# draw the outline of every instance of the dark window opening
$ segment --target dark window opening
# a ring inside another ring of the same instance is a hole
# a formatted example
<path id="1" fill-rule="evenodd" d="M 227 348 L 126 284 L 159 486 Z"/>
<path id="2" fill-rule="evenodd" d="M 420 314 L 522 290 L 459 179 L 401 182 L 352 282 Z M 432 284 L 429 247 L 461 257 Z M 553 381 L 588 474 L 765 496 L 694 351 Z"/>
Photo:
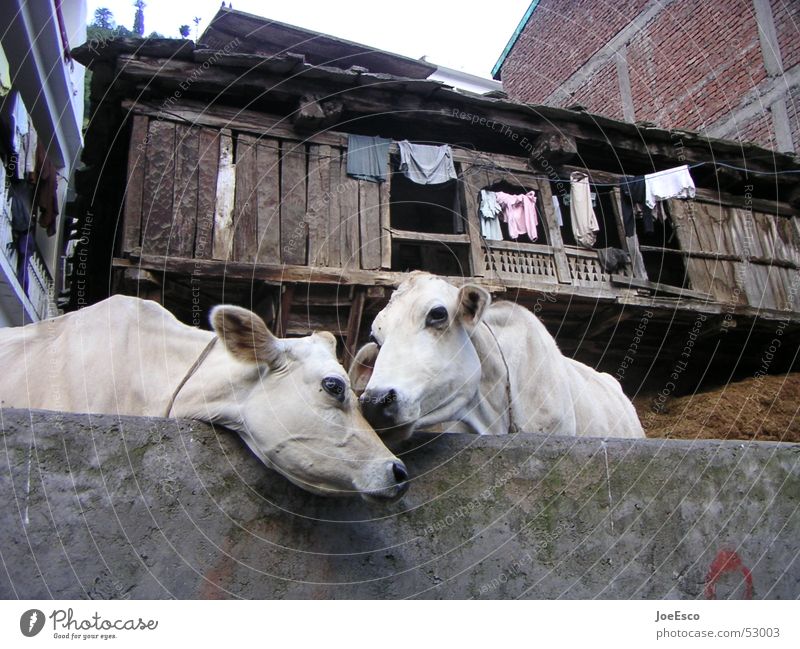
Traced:
<path id="1" fill-rule="evenodd" d="M 672 226 L 667 203 L 662 201 L 659 206 L 664 218 L 660 217 L 658 211 L 654 210 L 652 232 L 646 232 L 643 219 L 636 218 L 636 230 L 639 243 L 643 248 L 642 255 L 649 280 L 653 282 L 684 288 L 690 288 L 684 260 L 681 254 L 666 252 L 670 250 L 680 250 L 678 238 Z M 646 248 L 658 248 L 661 250 L 650 250 Z"/>
<path id="2" fill-rule="evenodd" d="M 420 185 L 409 180 L 400 173 L 394 173 L 391 178 L 390 199 L 390 220 L 392 228 L 396 229 L 416 232 L 450 234 L 463 234 L 465 229 L 458 189 L 458 181 L 454 180 L 434 185 Z"/>
<path id="3" fill-rule="evenodd" d="M 536 194 L 537 234 L 537 239 L 533 242 L 527 234 L 520 235 L 516 240 L 512 239 L 509 233 L 508 225 L 500 214 L 500 224 L 504 241 L 515 241 L 521 243 L 534 243 L 542 245 L 549 245 L 549 239 L 540 192 L 534 190 Z M 495 192 L 499 191 L 509 194 L 524 194 L 532 190 L 529 188 L 523 187 L 504 180 L 496 182 L 489 186 L 483 189 Z M 480 197 L 478 197 L 478 202 L 480 205 Z"/>
<path id="4" fill-rule="evenodd" d="M 469 246 L 460 244 L 449 244 L 436 242 L 412 243 L 393 241 L 392 248 L 392 270 L 403 272 L 422 270 L 441 275 L 462 277 L 471 275 L 469 255 Z"/>

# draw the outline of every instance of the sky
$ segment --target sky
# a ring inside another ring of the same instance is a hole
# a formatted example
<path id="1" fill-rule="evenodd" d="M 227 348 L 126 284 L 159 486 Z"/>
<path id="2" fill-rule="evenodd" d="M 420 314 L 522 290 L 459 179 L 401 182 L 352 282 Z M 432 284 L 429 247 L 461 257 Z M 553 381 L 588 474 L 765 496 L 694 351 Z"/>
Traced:
<path id="1" fill-rule="evenodd" d="M 423 56 L 430 62 L 487 78 L 491 78 L 491 70 L 528 7 L 530 0 L 493 0 L 490 5 L 459 2 L 436 0 L 405 0 L 401 2 L 356 2 L 349 0 L 328 1 L 315 0 L 272 2 L 261 0 L 232 0 L 233 8 L 417 59 Z M 146 0 L 145 15 L 145 35 L 155 31 L 169 37 L 179 37 L 178 26 L 188 23 L 192 28 L 191 38 L 195 37 L 193 17 L 201 17 L 200 34 L 220 7 L 220 0 Z M 88 0 L 88 22 L 92 22 L 97 7 L 105 7 L 111 10 L 117 23 L 131 29 L 135 10 L 132 0 Z"/>

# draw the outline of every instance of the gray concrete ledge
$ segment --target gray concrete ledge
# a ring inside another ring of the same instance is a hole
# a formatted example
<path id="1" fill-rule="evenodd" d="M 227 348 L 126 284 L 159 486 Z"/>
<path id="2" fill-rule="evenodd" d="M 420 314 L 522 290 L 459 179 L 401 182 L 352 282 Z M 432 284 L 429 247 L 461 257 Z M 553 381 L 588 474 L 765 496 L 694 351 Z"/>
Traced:
<path id="1" fill-rule="evenodd" d="M 487 438 L 464 435 L 422 435 L 402 451 L 414 480 L 405 500 L 385 507 L 355 499 L 327 499 L 306 494 L 262 466 L 233 434 L 197 422 L 4 410 L 0 412 L 0 596 L 4 598 L 513 598 L 697 598 L 714 597 L 795 598 L 800 594 L 800 512 L 800 444 L 649 440 L 582 440 L 527 435 Z M 741 564 L 721 559 L 735 552 Z"/>

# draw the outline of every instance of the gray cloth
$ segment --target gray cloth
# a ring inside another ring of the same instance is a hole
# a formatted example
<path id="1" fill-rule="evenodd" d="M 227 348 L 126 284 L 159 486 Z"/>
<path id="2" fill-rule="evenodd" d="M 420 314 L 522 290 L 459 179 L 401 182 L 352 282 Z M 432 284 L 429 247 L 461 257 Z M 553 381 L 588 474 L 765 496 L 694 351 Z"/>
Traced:
<path id="1" fill-rule="evenodd" d="M 597 249 L 598 261 L 603 271 L 610 274 L 620 270 L 630 263 L 630 257 L 628 253 L 618 248 L 609 247 L 607 248 Z"/>
<path id="2" fill-rule="evenodd" d="M 358 179 L 373 182 L 384 182 L 387 178 L 387 174 L 389 150 L 392 140 L 379 137 L 366 136 L 351 134 L 348 137 L 348 146 L 346 171 L 347 175 Z"/>
<path id="3" fill-rule="evenodd" d="M 409 180 L 419 184 L 439 184 L 457 178 L 453 161 L 452 151 L 450 145 L 436 146 L 413 144 L 406 140 L 398 142 L 401 158 L 400 169 Z"/>

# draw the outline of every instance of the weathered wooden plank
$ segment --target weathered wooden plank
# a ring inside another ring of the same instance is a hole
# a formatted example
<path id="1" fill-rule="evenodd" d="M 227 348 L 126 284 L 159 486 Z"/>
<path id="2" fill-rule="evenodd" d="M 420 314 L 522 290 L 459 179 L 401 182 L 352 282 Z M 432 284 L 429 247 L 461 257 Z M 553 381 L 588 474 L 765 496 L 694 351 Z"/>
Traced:
<path id="1" fill-rule="evenodd" d="M 259 177 L 257 159 L 257 141 L 254 137 L 239 133 L 236 144 L 234 215 L 234 242 L 233 259 L 237 261 L 256 261 L 258 247 L 258 220 L 257 187 Z"/>
<path id="2" fill-rule="evenodd" d="M 305 265 L 307 261 L 307 225 L 305 221 L 306 207 L 306 156 L 304 143 L 284 142 L 282 148 L 280 190 L 281 258 L 284 264 Z"/>
<path id="3" fill-rule="evenodd" d="M 390 233 L 392 238 L 397 240 L 421 242 L 437 242 L 453 244 L 465 244 L 470 243 L 470 238 L 468 234 L 453 234 L 431 233 L 409 231 L 390 228 Z M 490 244 L 503 242 L 488 242 Z M 518 246 L 523 244 L 515 244 Z"/>
<path id="4" fill-rule="evenodd" d="M 215 129 L 201 128 L 199 134 L 198 179 L 197 217 L 195 233 L 194 257 L 200 259 L 209 259 L 212 253 L 215 205 L 216 201 L 218 170 L 220 155 L 220 132 Z"/>
<path id="5" fill-rule="evenodd" d="M 330 194 L 328 198 L 328 248 L 328 259 L 330 267 L 342 267 L 342 252 L 343 224 L 341 213 L 339 195 L 342 190 L 342 175 L 344 171 L 344 163 L 343 150 L 339 148 L 330 148 L 331 157 L 329 167 L 330 181 L 329 179 Z"/>
<path id="6" fill-rule="evenodd" d="M 478 196 L 486 181 L 485 172 L 479 168 L 464 164 L 461 171 L 459 183 L 463 208 L 465 212 L 467 227 L 467 231 L 470 241 L 470 259 L 473 276 L 481 277 L 485 275 L 487 271 L 482 245 L 483 241 L 480 224 L 479 201 Z"/>
<path id="7" fill-rule="evenodd" d="M 359 182 L 347 176 L 345 172 L 345 161 L 342 159 L 339 201 L 339 212 L 341 225 L 340 230 L 341 261 L 342 267 L 349 269 L 359 269 Z"/>
<path id="8" fill-rule="evenodd" d="M 134 115 L 132 119 L 131 135 L 129 144 L 128 155 L 127 180 L 125 190 L 122 253 L 128 252 L 141 245 L 144 186 L 147 158 L 148 124 L 148 118 L 140 115 Z"/>
<path id="9" fill-rule="evenodd" d="M 359 221 L 360 243 L 359 247 L 361 268 L 368 270 L 380 269 L 381 262 L 380 197 L 379 184 L 367 181 L 358 181 L 359 187 Z"/>
<path id="10" fill-rule="evenodd" d="M 392 262 L 392 238 L 390 233 L 391 223 L 390 196 L 390 181 L 379 183 L 379 199 L 381 240 L 380 244 L 381 248 L 381 260 L 380 267 L 384 269 L 390 269 Z M 387 168 L 387 179 L 392 176 Z"/>
<path id="11" fill-rule="evenodd" d="M 360 287 L 355 290 L 355 292 L 349 314 L 345 344 L 344 365 L 348 370 L 356 353 L 365 300 L 365 288 Z"/>
<path id="12" fill-rule="evenodd" d="M 308 163 L 308 196 L 306 216 L 309 232 L 308 252 L 309 258 L 309 265 L 329 266 L 329 229 L 330 181 L 330 157 L 331 147 L 327 145 L 310 145 Z"/>
<path id="13" fill-rule="evenodd" d="M 670 200 L 668 204 L 673 225 L 680 247 L 683 251 L 694 252 L 701 251 L 702 245 L 699 241 L 695 221 L 703 216 L 698 217 L 698 203 L 692 201 Z M 714 269 L 707 259 L 692 259 L 687 261 L 686 267 L 691 286 L 695 289 L 709 293 L 719 300 L 719 294 L 715 282 Z"/>
<path id="14" fill-rule="evenodd" d="M 171 122 L 153 120 L 148 127 L 147 166 L 144 185 L 145 189 L 143 204 L 143 226 L 142 249 L 149 254 L 167 254 L 173 219 L 173 197 L 175 162 L 175 124 Z"/>
<path id="15" fill-rule="evenodd" d="M 257 213 L 257 235 L 258 239 L 257 262 L 262 263 L 280 263 L 281 228 L 280 223 L 280 141 L 275 139 L 261 138 L 257 145 L 257 184 L 256 191 Z"/>
<path id="16" fill-rule="evenodd" d="M 233 223 L 235 200 L 235 187 L 236 183 L 235 166 L 233 159 L 233 145 L 231 133 L 223 130 L 220 135 L 219 156 L 216 199 L 214 215 L 214 225 L 212 255 L 213 259 L 229 260 L 232 254 L 233 242 Z"/>
<path id="17" fill-rule="evenodd" d="M 283 338 L 286 334 L 291 312 L 291 308 L 293 301 L 295 289 L 295 284 L 285 284 L 280 299 L 279 317 L 278 319 L 276 335 Z"/>
<path id="18" fill-rule="evenodd" d="M 200 144 L 199 129 L 188 125 L 178 124 L 176 128 L 175 178 L 173 194 L 173 226 L 169 246 L 170 255 L 189 258 L 193 257 L 197 219 L 199 164 L 199 148 Z"/>
<path id="19" fill-rule="evenodd" d="M 563 241 L 553 205 L 552 198 L 552 193 L 549 181 L 543 180 L 537 183 L 538 194 L 542 204 L 542 211 L 544 214 L 550 242 L 554 250 L 554 262 L 559 283 L 570 284 L 572 280 L 568 262 L 565 251 Z"/>

